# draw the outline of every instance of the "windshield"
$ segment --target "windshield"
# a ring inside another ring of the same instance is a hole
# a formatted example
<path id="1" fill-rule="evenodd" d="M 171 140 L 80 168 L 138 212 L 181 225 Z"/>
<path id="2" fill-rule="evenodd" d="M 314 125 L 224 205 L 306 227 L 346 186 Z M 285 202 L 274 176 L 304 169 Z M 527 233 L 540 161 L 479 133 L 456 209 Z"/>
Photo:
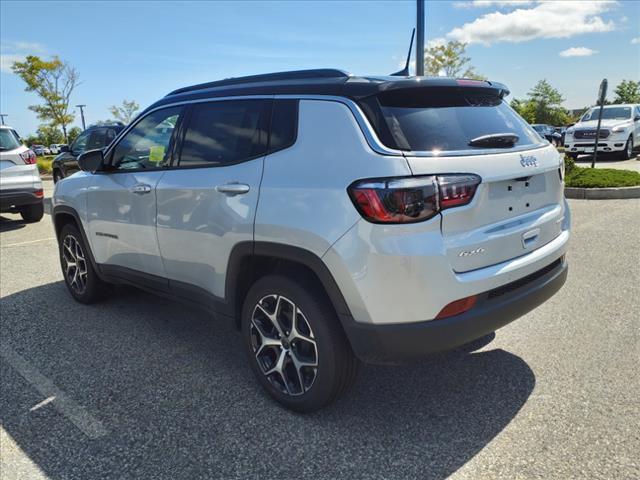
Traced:
<path id="1" fill-rule="evenodd" d="M 625 120 L 631 118 L 632 107 L 604 107 L 602 114 L 602 119 L 616 119 Z M 599 108 L 593 108 L 582 117 L 581 121 L 583 122 L 593 120 L 597 120 L 599 115 Z"/>
<path id="2" fill-rule="evenodd" d="M 398 148 L 406 150 L 439 152 L 476 150 L 480 153 L 487 148 L 479 145 L 470 146 L 470 141 L 486 135 L 505 134 L 515 134 L 518 138 L 512 147 L 532 146 L 542 142 L 540 136 L 499 97 L 465 88 L 452 90 L 440 89 L 436 92 L 432 89 L 423 89 L 405 92 L 389 92 L 380 94 L 378 98 L 385 122 Z"/>
<path id="3" fill-rule="evenodd" d="M 18 148 L 21 144 L 20 140 L 17 134 L 14 130 L 6 128 L 2 128 L 0 131 L 0 150 L 4 151 L 11 150 Z"/>

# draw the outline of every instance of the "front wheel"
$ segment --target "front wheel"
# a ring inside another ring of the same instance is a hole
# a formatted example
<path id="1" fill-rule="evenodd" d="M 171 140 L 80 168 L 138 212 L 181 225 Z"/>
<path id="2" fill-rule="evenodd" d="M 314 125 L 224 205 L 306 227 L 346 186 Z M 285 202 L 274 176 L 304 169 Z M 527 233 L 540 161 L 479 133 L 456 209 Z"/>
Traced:
<path id="1" fill-rule="evenodd" d="M 88 249 L 77 227 L 71 224 L 67 224 L 62 229 L 58 237 L 59 245 L 59 254 L 62 271 L 67 288 L 75 300 L 87 304 L 101 300 L 110 290 L 110 285 L 102 281 L 97 275 L 90 258 Z"/>
<path id="2" fill-rule="evenodd" d="M 39 222 L 42 218 L 44 214 L 44 206 L 42 202 L 21 208 L 19 213 L 24 221 L 28 223 L 32 223 Z"/>
<path id="3" fill-rule="evenodd" d="M 633 156 L 634 143 L 633 142 L 633 137 L 634 136 L 630 135 L 625 145 L 625 149 L 623 151 L 621 155 L 621 157 L 625 160 L 631 159 Z"/>
<path id="4" fill-rule="evenodd" d="M 252 286 L 245 299 L 242 312 L 242 332 L 251 367 L 258 381 L 273 398 L 288 409 L 304 413 L 316 411 L 337 399 L 353 384 L 357 373 L 358 364 L 334 311 L 326 298 L 316 295 L 318 290 L 282 276 L 273 275 L 261 278 Z"/>

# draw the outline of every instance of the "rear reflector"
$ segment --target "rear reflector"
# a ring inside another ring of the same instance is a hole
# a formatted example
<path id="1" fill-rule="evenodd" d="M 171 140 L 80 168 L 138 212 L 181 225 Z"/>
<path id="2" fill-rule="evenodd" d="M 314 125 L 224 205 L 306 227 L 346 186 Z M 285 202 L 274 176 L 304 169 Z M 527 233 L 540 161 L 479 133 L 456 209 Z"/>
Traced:
<path id="1" fill-rule="evenodd" d="M 465 312 L 472 308 L 476 304 L 477 298 L 477 294 L 472 296 L 468 297 L 454 301 L 445 306 L 436 317 L 436 319 L 440 319 L 457 315 Z"/>
<path id="2" fill-rule="evenodd" d="M 34 192 L 35 196 L 39 198 L 43 198 L 44 196 L 44 194 L 43 189 L 39 189 Z"/>

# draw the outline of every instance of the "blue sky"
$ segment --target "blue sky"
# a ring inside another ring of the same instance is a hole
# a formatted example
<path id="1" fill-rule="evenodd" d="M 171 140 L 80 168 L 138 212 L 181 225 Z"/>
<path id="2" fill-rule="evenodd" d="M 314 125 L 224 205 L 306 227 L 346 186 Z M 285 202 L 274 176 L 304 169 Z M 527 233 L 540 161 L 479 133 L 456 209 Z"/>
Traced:
<path id="1" fill-rule="evenodd" d="M 415 22 L 415 1 L 305 2 L 301 1 L 173 2 L 95 2 L 16 2 L 0 1 L 0 41 L 1 45 L 0 110 L 10 116 L 6 120 L 23 135 L 34 132 L 40 122 L 27 106 L 38 102 L 33 94 L 24 92 L 24 83 L 10 71 L 9 63 L 26 55 L 59 56 L 77 68 L 82 82 L 72 96 L 72 104 L 85 103 L 87 123 L 110 118 L 108 107 L 125 99 L 136 100 L 143 108 L 177 87 L 228 77 L 282 70 L 325 67 L 341 68 L 356 74 L 387 74 L 398 70 L 406 54 L 411 29 Z M 512 97 L 522 97 L 540 79 L 545 78 L 564 94 L 566 108 L 577 108 L 593 103 L 600 80 L 606 76 L 612 88 L 623 78 L 640 80 L 640 1 L 559 2 L 470 0 L 451 2 L 426 2 L 426 37 L 431 44 L 452 38 L 469 42 L 467 52 L 478 72 L 510 86 Z"/>

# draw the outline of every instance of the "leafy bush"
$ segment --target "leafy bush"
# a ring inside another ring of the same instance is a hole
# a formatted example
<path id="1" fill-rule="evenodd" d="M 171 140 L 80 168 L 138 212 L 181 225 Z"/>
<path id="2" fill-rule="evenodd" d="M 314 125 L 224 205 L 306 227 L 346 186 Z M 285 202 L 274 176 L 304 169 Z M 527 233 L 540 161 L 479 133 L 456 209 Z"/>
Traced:
<path id="1" fill-rule="evenodd" d="M 574 165 L 570 174 L 566 171 L 565 184 L 569 187 L 592 188 L 620 187 L 640 186 L 640 172 L 627 170 L 590 168 L 581 168 Z"/>
<path id="2" fill-rule="evenodd" d="M 564 156 L 565 174 L 568 176 L 574 172 L 577 167 L 574 159 L 566 155 Z"/>
<path id="3" fill-rule="evenodd" d="M 51 174 L 52 172 L 52 164 L 54 157 L 55 156 L 45 156 L 37 158 L 37 163 L 40 174 Z"/>

